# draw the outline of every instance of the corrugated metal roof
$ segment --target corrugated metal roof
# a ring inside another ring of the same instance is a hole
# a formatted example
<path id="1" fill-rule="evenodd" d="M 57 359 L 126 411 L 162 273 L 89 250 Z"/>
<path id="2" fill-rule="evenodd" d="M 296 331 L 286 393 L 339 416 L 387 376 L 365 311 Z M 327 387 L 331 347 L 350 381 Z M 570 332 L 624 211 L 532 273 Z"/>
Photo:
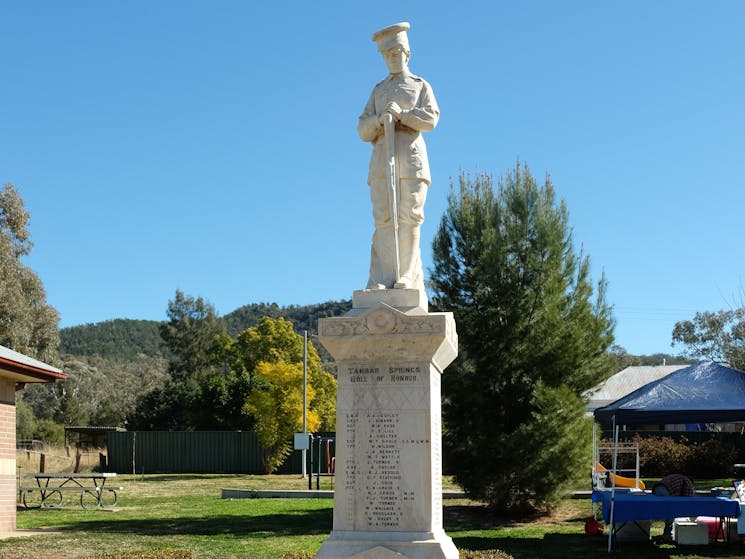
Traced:
<path id="1" fill-rule="evenodd" d="M 95 433 L 112 432 L 110 431 L 124 432 L 127 430 L 121 427 L 105 426 L 72 426 L 63 428 L 67 432 L 87 433 L 88 434 Z"/>
<path id="2" fill-rule="evenodd" d="M 664 365 L 662 366 L 630 366 L 612 376 L 603 383 L 585 392 L 585 397 L 589 399 L 587 409 L 591 411 L 598 407 L 604 406 L 621 398 L 649 383 L 664 377 L 673 372 L 688 366 L 689 365 Z"/>
<path id="3" fill-rule="evenodd" d="M 60 374 L 63 372 L 62 370 L 8 348 L 4 346 L 0 345 L 0 358 L 4 358 L 15 362 L 21 364 L 40 369 Z"/>
<path id="4" fill-rule="evenodd" d="M 1 345 L 0 346 L 0 376 L 4 379 L 13 381 L 17 383 L 22 383 L 53 382 L 56 380 L 63 380 L 67 377 L 62 370 Z"/>

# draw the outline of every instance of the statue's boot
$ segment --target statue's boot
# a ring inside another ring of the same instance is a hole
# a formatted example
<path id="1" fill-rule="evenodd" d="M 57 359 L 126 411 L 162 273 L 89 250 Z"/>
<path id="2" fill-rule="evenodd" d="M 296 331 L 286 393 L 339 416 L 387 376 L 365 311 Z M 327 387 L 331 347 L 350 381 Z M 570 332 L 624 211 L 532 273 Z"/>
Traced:
<path id="1" fill-rule="evenodd" d="M 399 257 L 400 279 L 395 283 L 394 288 L 401 289 L 417 289 L 424 290 L 420 243 L 420 226 L 404 226 L 399 229 Z"/>
<path id="2" fill-rule="evenodd" d="M 377 228 L 373 236 L 371 251 L 369 278 L 367 284 L 366 289 L 378 290 L 393 287 L 395 280 L 395 252 L 393 247 L 394 241 L 393 231 L 392 227 Z"/>

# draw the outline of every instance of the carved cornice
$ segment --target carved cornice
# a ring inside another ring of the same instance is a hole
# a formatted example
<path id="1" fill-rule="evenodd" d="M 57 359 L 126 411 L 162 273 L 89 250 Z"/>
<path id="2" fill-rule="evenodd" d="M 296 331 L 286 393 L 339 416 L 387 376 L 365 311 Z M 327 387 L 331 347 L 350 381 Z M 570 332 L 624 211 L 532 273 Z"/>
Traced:
<path id="1" fill-rule="evenodd" d="M 319 320 L 319 335 L 332 337 L 347 336 L 390 335 L 430 335 L 440 333 L 444 335 L 447 333 L 447 321 L 445 313 L 437 313 L 409 316 L 381 302 L 379 305 L 358 316 L 350 317 L 339 317 Z"/>
<path id="2" fill-rule="evenodd" d="M 319 319 L 319 340 L 337 361 L 353 360 L 359 362 L 382 361 L 420 360 L 432 361 L 441 370 L 457 356 L 457 334 L 452 313 L 404 313 L 384 303 L 380 303 L 358 315 Z"/>

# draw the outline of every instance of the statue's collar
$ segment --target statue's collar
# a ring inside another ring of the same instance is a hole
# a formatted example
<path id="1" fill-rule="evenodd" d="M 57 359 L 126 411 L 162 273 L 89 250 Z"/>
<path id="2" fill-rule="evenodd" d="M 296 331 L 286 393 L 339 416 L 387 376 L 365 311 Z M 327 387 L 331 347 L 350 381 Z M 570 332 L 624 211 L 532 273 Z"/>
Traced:
<path id="1" fill-rule="evenodd" d="M 408 78 L 412 75 L 409 69 L 407 68 L 402 71 L 402 72 L 395 74 L 389 74 L 389 79 L 393 81 L 394 80 L 404 80 Z"/>

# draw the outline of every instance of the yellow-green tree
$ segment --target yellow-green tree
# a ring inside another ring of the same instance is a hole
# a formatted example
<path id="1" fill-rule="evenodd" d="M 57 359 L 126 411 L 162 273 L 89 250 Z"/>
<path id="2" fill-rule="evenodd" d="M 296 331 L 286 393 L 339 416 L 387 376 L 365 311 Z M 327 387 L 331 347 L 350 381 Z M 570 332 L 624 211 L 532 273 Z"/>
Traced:
<path id="1" fill-rule="evenodd" d="M 289 364 L 280 359 L 276 363 L 259 362 L 254 370 L 254 376 L 262 386 L 250 393 L 243 408 L 256 419 L 255 430 L 264 449 L 264 465 L 267 473 L 273 473 L 292 451 L 292 438 L 294 433 L 302 430 L 303 414 L 303 370 L 302 363 Z M 307 412 L 307 430 L 316 431 L 321 424 L 319 414 L 312 409 Z M 317 392 L 310 383 L 307 387 L 307 396 L 309 401 L 313 400 Z"/>
<path id="2" fill-rule="evenodd" d="M 255 373 L 260 363 L 275 363 L 298 364 L 302 370 L 303 356 L 303 337 L 294 331 L 292 322 L 283 318 L 275 319 L 268 317 L 263 317 L 256 326 L 251 327 L 238 334 L 235 339 L 225 334 L 219 337 L 220 354 L 218 358 L 229 366 L 231 371 L 251 376 L 252 391 L 261 389 L 262 381 Z M 320 421 L 318 429 L 322 431 L 334 431 L 336 423 L 336 379 L 329 373 L 322 369 L 321 360 L 312 342 L 308 339 L 307 352 L 307 362 L 308 384 L 314 388 L 314 396 L 308 395 L 309 409 L 317 413 Z M 298 386 L 302 389 L 302 376 Z"/>

